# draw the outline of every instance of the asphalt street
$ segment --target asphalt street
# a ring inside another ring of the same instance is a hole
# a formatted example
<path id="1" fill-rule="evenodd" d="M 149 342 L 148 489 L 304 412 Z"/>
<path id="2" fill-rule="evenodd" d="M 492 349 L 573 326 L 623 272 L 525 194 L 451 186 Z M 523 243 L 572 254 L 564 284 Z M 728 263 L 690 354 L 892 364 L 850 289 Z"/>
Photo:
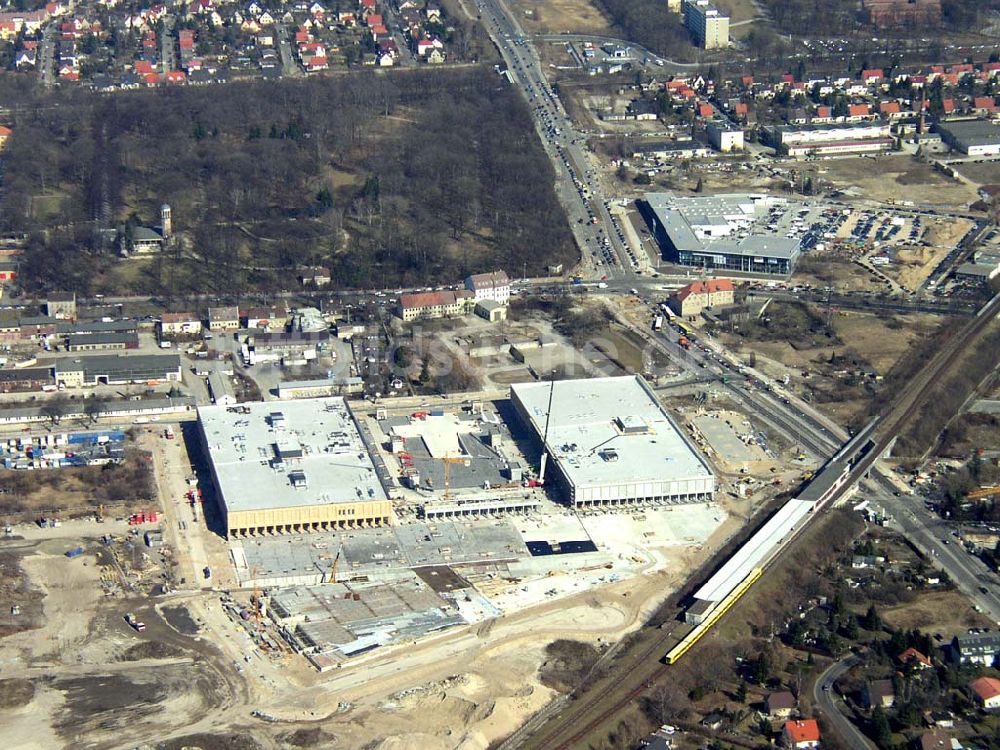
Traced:
<path id="1" fill-rule="evenodd" d="M 854 750 L 877 750 L 876 746 L 841 712 L 833 685 L 840 677 L 860 662 L 859 656 L 851 654 L 826 669 L 815 682 L 813 689 L 813 702 L 833 726 L 837 734 Z"/>

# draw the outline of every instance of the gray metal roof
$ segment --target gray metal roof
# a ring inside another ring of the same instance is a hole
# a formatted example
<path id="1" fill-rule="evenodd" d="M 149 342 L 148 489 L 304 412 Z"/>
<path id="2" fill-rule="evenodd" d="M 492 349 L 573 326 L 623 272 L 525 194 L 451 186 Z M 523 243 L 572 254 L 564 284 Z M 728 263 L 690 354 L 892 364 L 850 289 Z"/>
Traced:
<path id="1" fill-rule="evenodd" d="M 512 385 L 512 392 L 520 402 L 538 435 L 545 434 L 550 392 L 552 388 L 551 414 L 548 418 L 548 450 L 574 486 L 618 485 L 623 482 L 665 481 L 713 477 L 709 467 L 692 448 L 642 380 L 637 375 Z"/>
<path id="2" fill-rule="evenodd" d="M 199 419 L 208 448 L 209 457 L 227 508 L 231 511 L 293 507 L 344 502 L 385 500 L 386 496 L 376 474 L 375 467 L 344 399 L 330 397 L 317 399 L 256 402 L 232 406 L 206 406 L 198 409 Z M 293 488 L 289 476 L 295 470 L 305 471 L 306 487 Z"/>
<path id="3" fill-rule="evenodd" d="M 937 124 L 937 131 L 949 135 L 952 139 L 966 146 L 978 146 L 996 144 L 1000 144 L 1000 127 L 988 121 L 982 120 L 947 122 Z"/>

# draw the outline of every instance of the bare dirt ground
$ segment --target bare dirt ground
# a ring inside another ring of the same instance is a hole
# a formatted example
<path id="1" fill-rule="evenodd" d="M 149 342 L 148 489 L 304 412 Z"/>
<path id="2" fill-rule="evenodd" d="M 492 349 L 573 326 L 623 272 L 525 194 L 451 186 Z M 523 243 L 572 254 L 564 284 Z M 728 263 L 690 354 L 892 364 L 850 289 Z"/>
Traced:
<path id="1" fill-rule="evenodd" d="M 600 649 L 638 627 L 664 597 L 684 580 L 687 571 L 740 526 L 743 520 L 731 516 L 702 546 L 662 549 L 644 575 L 490 621 L 445 632 L 439 636 L 392 649 L 382 649 L 340 670 L 318 675 L 298 656 L 274 659 L 262 655 L 224 613 L 216 594 L 210 591 L 183 592 L 163 599 L 106 597 L 102 592 L 94 542 L 67 537 L 5 541 L 0 551 L 17 555 L 29 586 L 43 596 L 41 628 L 8 636 L 0 648 L 0 705 L 4 705 L 3 735 L 10 750 L 78 748 L 101 750 L 149 743 L 168 749 L 195 746 L 210 750 L 299 747 L 456 748 L 484 750 L 550 701 L 555 694 L 538 676 L 549 642 L 562 637 L 585 641 Z M 67 546 L 81 541 L 89 545 L 87 554 L 70 560 L 63 555 Z M 147 625 L 144 633 L 136 633 L 122 619 L 129 610 Z M 268 721 L 251 716 L 254 710 L 267 713 Z M 110 527 L 92 524 L 94 536 Z M 67 534 L 65 527 L 38 533 Z"/>
<path id="2" fill-rule="evenodd" d="M 946 591 L 924 592 L 912 602 L 879 611 L 885 623 L 895 628 L 906 629 L 916 628 L 928 633 L 960 633 L 971 627 L 989 627 L 993 624 L 988 619 L 974 611 L 968 599 L 960 591 Z"/>
<path id="3" fill-rule="evenodd" d="M 885 287 L 883 282 L 874 277 L 872 273 L 837 250 L 828 249 L 824 251 L 811 251 L 797 266 L 794 277 L 796 282 L 816 286 L 831 286 L 840 291 L 883 291 Z"/>
<path id="4" fill-rule="evenodd" d="M 512 0 L 511 7 L 518 15 L 518 19 L 525 32 L 531 34 L 552 34 L 571 33 L 605 35 L 614 35 L 609 20 L 594 4 L 585 0 Z"/>
<path id="5" fill-rule="evenodd" d="M 878 382 L 856 381 L 853 372 L 859 369 L 885 375 L 892 367 L 917 341 L 942 322 L 938 317 L 928 315 L 886 316 L 840 311 L 827 316 L 836 338 L 813 345 L 777 340 L 749 341 L 726 335 L 721 338 L 746 359 L 751 351 L 756 354 L 757 368 L 769 376 L 779 379 L 788 374 L 790 390 L 813 401 L 836 420 L 844 424 L 866 406 L 871 397 L 870 388 L 878 388 Z"/>
<path id="6" fill-rule="evenodd" d="M 898 282 L 903 287 L 910 290 L 916 290 L 922 285 L 933 270 L 947 255 L 951 248 L 944 246 L 937 247 L 912 247 L 900 248 L 896 253 L 897 264 L 883 267 L 883 271 Z"/>
<path id="7" fill-rule="evenodd" d="M 896 201 L 901 196 L 918 204 L 926 203 L 938 206 L 966 208 L 978 198 L 973 187 L 953 179 L 936 170 L 932 166 L 905 155 L 889 155 L 875 159 L 861 158 L 830 159 L 804 164 L 803 170 L 821 180 L 832 182 L 837 188 L 856 187 L 862 189 L 864 198 L 881 202 Z"/>

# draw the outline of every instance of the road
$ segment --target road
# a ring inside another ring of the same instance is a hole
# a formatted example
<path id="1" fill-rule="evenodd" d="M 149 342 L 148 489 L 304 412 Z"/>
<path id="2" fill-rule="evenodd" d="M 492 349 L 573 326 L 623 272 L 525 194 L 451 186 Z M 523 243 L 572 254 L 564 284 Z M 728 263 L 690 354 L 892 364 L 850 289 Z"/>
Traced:
<path id="1" fill-rule="evenodd" d="M 649 259 L 636 256 L 625 240 L 623 231 L 609 211 L 610 204 L 603 196 L 596 170 L 590 161 L 583 136 L 577 132 L 567 115 L 558 95 L 548 84 L 537 52 L 529 39 L 525 36 L 513 15 L 500 0 L 480 0 L 478 6 L 484 26 L 503 56 L 510 80 L 523 91 L 544 148 L 552 162 L 557 176 L 556 193 L 566 213 L 570 226 L 581 252 L 581 270 L 608 278 L 634 278 L 637 271 L 648 267 Z"/>
<path id="2" fill-rule="evenodd" d="M 303 72 L 296 62 L 293 54 L 291 45 L 289 41 L 289 35 L 287 27 L 282 24 L 275 24 L 275 34 L 278 44 L 278 49 L 282 67 L 282 75 L 286 77 L 297 77 L 303 75 Z"/>
<path id="3" fill-rule="evenodd" d="M 44 30 L 40 47 L 38 61 L 38 65 L 41 75 L 41 79 L 44 86 L 49 87 L 54 83 L 56 74 L 56 66 L 55 55 L 58 25 L 58 21 L 53 21 Z"/>
<path id="4" fill-rule="evenodd" d="M 860 658 L 856 654 L 851 654 L 828 667 L 819 677 L 813 687 L 813 698 L 814 704 L 827 718 L 834 728 L 837 734 L 854 750 L 877 750 L 876 746 L 840 711 L 833 687 L 834 683 L 845 673 L 861 662 Z"/>
<path id="5" fill-rule="evenodd" d="M 901 490 L 883 473 L 875 478 L 880 493 L 874 500 L 892 519 L 892 523 L 919 549 L 927 555 L 934 566 L 944 571 L 960 590 L 968 596 L 981 613 L 1000 625 L 1000 578 L 978 557 L 965 551 L 959 539 L 952 534 L 953 526 L 940 518 L 935 512 L 927 508 L 923 498 Z"/>
<path id="6" fill-rule="evenodd" d="M 160 33 L 161 55 L 161 73 L 164 74 L 177 69 L 176 50 L 173 34 L 174 18 L 169 15 L 165 15 L 163 19 L 163 26 Z"/>

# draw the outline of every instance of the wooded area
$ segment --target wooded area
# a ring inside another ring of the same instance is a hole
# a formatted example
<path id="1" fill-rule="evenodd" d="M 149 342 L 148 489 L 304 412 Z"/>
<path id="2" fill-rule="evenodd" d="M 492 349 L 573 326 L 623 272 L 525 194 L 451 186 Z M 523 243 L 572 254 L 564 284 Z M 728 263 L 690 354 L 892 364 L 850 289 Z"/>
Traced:
<path id="1" fill-rule="evenodd" d="M 659 0 L 598 0 L 598 4 L 617 26 L 621 28 L 625 37 L 664 57 L 680 61 L 693 60 L 698 51 L 692 44 L 690 35 L 683 26 L 680 15 L 669 11 L 666 3 Z"/>
<path id="2" fill-rule="evenodd" d="M 21 275 L 30 290 L 57 288 L 79 291 L 169 293 L 295 288 L 295 267 L 327 265 L 337 287 L 410 285 L 454 280 L 470 273 L 501 267 L 512 274 L 541 272 L 546 264 L 572 261 L 576 255 L 569 229 L 553 190 L 554 172 L 536 136 L 523 98 L 491 70 L 469 68 L 385 73 L 361 72 L 343 77 L 133 92 L 98 98 L 87 92 L 64 92 L 45 98 L 22 93 L 31 104 L 19 109 L 6 155 L 1 220 L 5 230 L 33 233 Z M 172 206 L 174 231 L 188 237 L 175 252 L 152 261 L 118 262 L 104 232 L 124 224 L 158 226 L 159 205 Z"/>

